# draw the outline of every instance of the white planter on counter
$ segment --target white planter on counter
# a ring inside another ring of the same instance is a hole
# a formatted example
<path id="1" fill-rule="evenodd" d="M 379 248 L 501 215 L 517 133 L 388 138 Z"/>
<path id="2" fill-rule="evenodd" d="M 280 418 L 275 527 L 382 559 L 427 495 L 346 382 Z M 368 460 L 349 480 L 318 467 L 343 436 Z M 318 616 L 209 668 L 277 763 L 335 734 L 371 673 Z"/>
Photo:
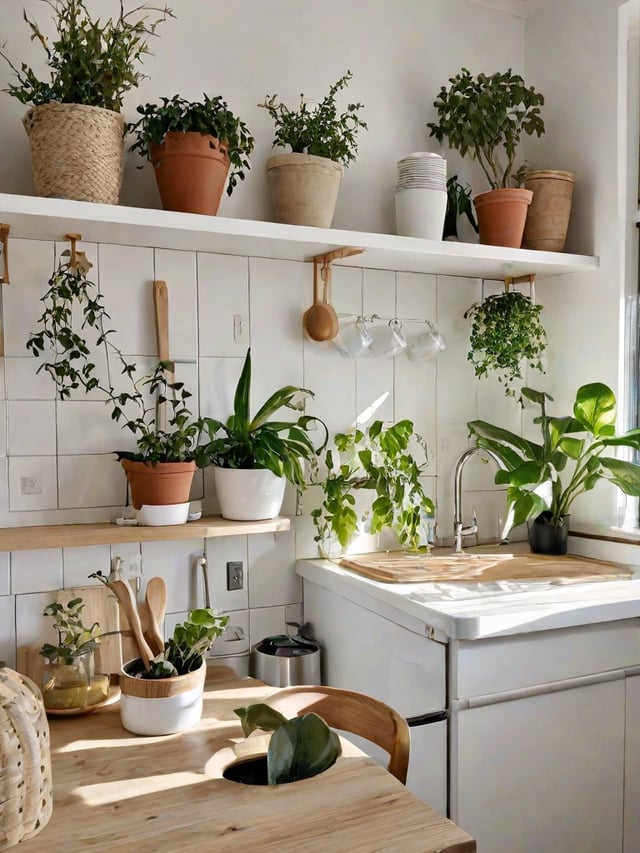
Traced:
<path id="1" fill-rule="evenodd" d="M 205 660 L 198 670 L 186 674 L 165 679 L 140 679 L 128 674 L 142 666 L 139 659 L 124 663 L 120 675 L 121 696 L 120 701 L 121 720 L 123 727 L 132 733 L 153 736 L 170 734 L 190 728 L 198 722 L 202 716 L 204 683 L 207 669 Z"/>

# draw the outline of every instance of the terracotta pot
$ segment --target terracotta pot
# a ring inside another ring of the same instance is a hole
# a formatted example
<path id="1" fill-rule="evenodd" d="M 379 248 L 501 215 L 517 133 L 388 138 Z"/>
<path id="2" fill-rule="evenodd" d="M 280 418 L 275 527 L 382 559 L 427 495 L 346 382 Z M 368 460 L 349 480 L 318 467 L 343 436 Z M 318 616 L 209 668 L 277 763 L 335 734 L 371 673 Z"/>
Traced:
<path id="1" fill-rule="evenodd" d="M 481 244 L 517 248 L 521 247 L 528 207 L 531 203 L 533 194 L 530 190 L 522 189 L 499 189 L 483 193 L 474 198 L 479 228 L 479 240 Z"/>
<path id="2" fill-rule="evenodd" d="M 297 153 L 273 155 L 265 164 L 269 180 L 275 221 L 281 223 L 329 228 L 332 222 L 340 185 L 344 172 L 344 166 L 327 158 Z"/>
<path id="3" fill-rule="evenodd" d="M 150 158 L 155 170 L 155 175 L 163 206 L 167 210 L 213 215 L 217 213 L 225 186 L 230 165 L 226 147 L 215 137 L 195 132 L 169 132 L 161 145 L 150 144 Z"/>
<path id="4" fill-rule="evenodd" d="M 533 198 L 527 217 L 522 244 L 523 248 L 560 252 L 564 249 L 570 216 L 575 175 L 571 172 L 554 170 L 537 170 L 525 174 L 524 188 L 533 191 Z"/>
<path id="5" fill-rule="evenodd" d="M 139 509 L 144 505 L 171 505 L 188 503 L 190 499 L 190 489 L 196 467 L 195 462 L 157 463 L 156 465 L 122 459 L 121 464 L 126 473 L 131 492 L 131 499 L 135 509 Z"/>

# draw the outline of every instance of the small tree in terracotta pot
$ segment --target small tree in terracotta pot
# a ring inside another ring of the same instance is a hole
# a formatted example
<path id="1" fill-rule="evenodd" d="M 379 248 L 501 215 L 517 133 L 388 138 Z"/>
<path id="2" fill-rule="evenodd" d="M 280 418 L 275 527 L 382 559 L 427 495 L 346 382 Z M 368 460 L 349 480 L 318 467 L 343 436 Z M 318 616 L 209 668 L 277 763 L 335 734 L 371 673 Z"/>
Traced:
<path id="1" fill-rule="evenodd" d="M 481 243 L 520 248 L 528 206 L 531 202 L 532 195 L 530 191 L 518 189 L 523 180 L 524 168 L 516 170 L 514 164 L 522 134 L 542 136 L 544 125 L 539 109 L 544 103 L 544 97 L 510 69 L 502 73 L 472 75 L 465 67 L 460 73 L 449 79 L 450 87 L 442 86 L 434 105 L 439 121 L 427 123 L 432 135 L 440 142 L 446 139 L 449 145 L 463 156 L 467 154 L 478 161 L 488 180 L 491 190 L 474 198 L 479 223 Z M 510 188 L 512 180 L 517 185 L 515 189 Z"/>
<path id="2" fill-rule="evenodd" d="M 210 97 L 204 93 L 202 101 L 190 102 L 176 94 L 170 98 L 162 97 L 160 104 L 138 105 L 139 120 L 126 126 L 137 138 L 130 148 L 152 162 L 164 209 L 212 215 L 216 215 L 226 183 L 229 197 L 250 166 L 249 157 L 254 149 L 254 140 L 243 121 L 232 113 L 220 95 Z"/>

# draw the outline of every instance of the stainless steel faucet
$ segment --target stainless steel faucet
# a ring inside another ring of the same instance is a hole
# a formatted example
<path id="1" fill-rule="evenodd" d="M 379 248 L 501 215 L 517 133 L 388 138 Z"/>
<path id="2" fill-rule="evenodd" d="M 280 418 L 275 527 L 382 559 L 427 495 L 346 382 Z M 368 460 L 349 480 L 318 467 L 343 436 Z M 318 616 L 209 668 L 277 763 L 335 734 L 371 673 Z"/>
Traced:
<path id="1" fill-rule="evenodd" d="M 485 448 L 471 447 L 466 450 L 460 457 L 456 463 L 454 475 L 454 534 L 455 538 L 454 547 L 454 553 L 462 553 L 462 536 L 471 535 L 477 533 L 478 529 L 477 519 L 474 514 L 472 525 L 465 527 L 462 518 L 462 475 L 464 467 L 469 458 L 479 452 L 485 453 L 495 461 L 499 468 L 505 468 L 499 457 L 492 451 Z"/>

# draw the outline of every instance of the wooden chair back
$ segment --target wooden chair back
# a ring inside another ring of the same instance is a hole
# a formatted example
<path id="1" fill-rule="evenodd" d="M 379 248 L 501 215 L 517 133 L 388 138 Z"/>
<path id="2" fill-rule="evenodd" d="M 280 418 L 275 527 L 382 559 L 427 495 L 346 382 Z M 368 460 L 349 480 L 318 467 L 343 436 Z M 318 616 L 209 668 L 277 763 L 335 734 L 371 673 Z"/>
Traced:
<path id="1" fill-rule="evenodd" d="M 388 771 L 402 783 L 406 784 L 410 745 L 410 735 L 407 721 L 388 705 L 367 695 L 342 689 L 325 686 L 297 686 L 283 689 L 266 701 L 289 719 L 310 712 L 318 714 L 331 727 L 360 736 L 384 749 L 389 755 Z"/>

